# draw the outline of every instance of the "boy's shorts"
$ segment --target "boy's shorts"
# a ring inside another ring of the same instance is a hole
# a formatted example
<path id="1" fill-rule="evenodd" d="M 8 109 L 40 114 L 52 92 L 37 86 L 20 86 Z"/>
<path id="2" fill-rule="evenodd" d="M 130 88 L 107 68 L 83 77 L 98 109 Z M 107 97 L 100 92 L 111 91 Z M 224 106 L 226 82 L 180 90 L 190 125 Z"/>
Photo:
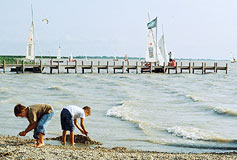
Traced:
<path id="1" fill-rule="evenodd" d="M 68 110 L 64 108 L 61 112 L 60 119 L 61 117 L 61 124 L 62 130 L 74 131 L 73 118 L 71 114 Z"/>

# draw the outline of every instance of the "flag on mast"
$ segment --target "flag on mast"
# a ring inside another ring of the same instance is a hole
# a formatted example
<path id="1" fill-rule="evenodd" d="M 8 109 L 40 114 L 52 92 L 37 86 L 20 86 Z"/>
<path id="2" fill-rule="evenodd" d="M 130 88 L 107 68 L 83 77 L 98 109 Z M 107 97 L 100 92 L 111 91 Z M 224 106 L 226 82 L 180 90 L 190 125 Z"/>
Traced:
<path id="1" fill-rule="evenodd" d="M 153 29 L 151 28 L 157 27 L 157 17 L 151 21 L 147 24 L 148 29 Z"/>

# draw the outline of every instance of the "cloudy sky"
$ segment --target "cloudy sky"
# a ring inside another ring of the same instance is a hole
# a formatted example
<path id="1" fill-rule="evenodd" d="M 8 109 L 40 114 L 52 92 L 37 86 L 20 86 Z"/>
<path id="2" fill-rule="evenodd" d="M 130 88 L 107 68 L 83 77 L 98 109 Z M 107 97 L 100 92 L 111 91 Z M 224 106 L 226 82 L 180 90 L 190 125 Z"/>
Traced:
<path id="1" fill-rule="evenodd" d="M 230 53 L 237 57 L 237 0 L 88 0 L 84 1 L 80 0 L 0 0 L 0 18 L 1 22 L 0 29 L 0 55 L 25 55 L 27 39 L 31 23 L 31 4 L 33 5 L 35 29 L 36 49 L 36 55 L 57 55 L 57 49 L 60 44 L 63 56 L 67 56 L 72 53 L 75 56 L 79 55 L 86 56 L 122 56 L 126 55 L 136 57 L 144 57 L 147 43 L 147 37 L 148 31 L 146 25 L 148 22 L 148 11 L 151 19 L 158 17 L 158 35 L 161 36 L 163 26 L 165 34 L 167 50 L 173 52 L 176 58 L 200 58 L 223 59 L 230 59 Z M 43 18 L 48 18 L 49 23 L 42 22 Z"/>

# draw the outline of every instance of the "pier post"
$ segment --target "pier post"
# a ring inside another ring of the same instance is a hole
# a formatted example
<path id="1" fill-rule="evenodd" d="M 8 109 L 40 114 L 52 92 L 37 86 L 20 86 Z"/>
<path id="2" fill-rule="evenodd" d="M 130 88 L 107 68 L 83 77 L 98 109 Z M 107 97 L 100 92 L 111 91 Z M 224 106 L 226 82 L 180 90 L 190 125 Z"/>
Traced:
<path id="1" fill-rule="evenodd" d="M 165 61 L 164 63 L 163 61 L 163 73 L 167 72 L 166 71 Z"/>
<path id="2" fill-rule="evenodd" d="M 138 61 L 136 61 L 136 74 L 138 74 Z"/>
<path id="3" fill-rule="evenodd" d="M 228 71 L 228 63 L 226 63 L 226 75 Z"/>
<path id="4" fill-rule="evenodd" d="M 181 67 L 180 70 L 182 74 L 182 61 L 181 63 Z"/>
<path id="5" fill-rule="evenodd" d="M 124 60 L 122 63 L 122 73 L 124 73 Z"/>
<path id="6" fill-rule="evenodd" d="M 214 71 L 216 74 L 217 70 L 217 63 L 214 63 Z"/>
<path id="7" fill-rule="evenodd" d="M 22 72 L 23 74 L 25 70 L 24 61 L 25 60 L 22 60 Z"/>
<path id="8" fill-rule="evenodd" d="M 3 73 L 7 72 L 6 71 L 6 63 L 4 59 L 3 61 Z"/>
<path id="9" fill-rule="evenodd" d="M 176 75 L 178 71 L 178 63 L 176 61 Z"/>
<path id="10" fill-rule="evenodd" d="M 57 65 L 58 69 L 58 74 L 60 74 L 60 61 L 58 59 L 58 67 Z"/>
<path id="11" fill-rule="evenodd" d="M 36 59 L 34 59 L 34 64 L 36 64 Z"/>
<path id="12" fill-rule="evenodd" d="M 77 60 L 75 60 L 75 73 L 77 73 Z"/>
<path id="13" fill-rule="evenodd" d="M 204 72 L 206 75 L 206 61 L 204 64 Z"/>
<path id="14" fill-rule="evenodd" d="M 194 61 L 193 64 L 193 68 L 192 71 L 194 75 L 194 69 L 195 71 L 194 66 Z"/>
<path id="15" fill-rule="evenodd" d="M 150 73 L 152 73 L 152 62 L 150 62 Z"/>
<path id="16" fill-rule="evenodd" d="M 84 61 L 82 59 L 82 72 L 84 75 L 84 71 L 83 64 L 84 66 Z"/>
<path id="17" fill-rule="evenodd" d="M 43 69 L 42 68 L 42 60 L 40 60 L 40 72 L 41 74 Z"/>
<path id="18" fill-rule="evenodd" d="M 93 73 L 93 61 L 91 61 L 91 73 Z"/>
<path id="19" fill-rule="evenodd" d="M 68 69 L 69 61 L 67 59 L 67 73 L 69 73 L 69 67 Z"/>
<path id="20" fill-rule="evenodd" d="M 109 61 L 107 61 L 107 75 L 109 72 Z"/>
<path id="21" fill-rule="evenodd" d="M 114 62 L 114 75 L 115 73 L 115 60 Z"/>
<path id="22" fill-rule="evenodd" d="M 52 64 L 53 62 L 51 58 L 50 63 L 50 74 L 52 74 L 52 69 L 53 71 Z"/>
<path id="23" fill-rule="evenodd" d="M 127 71 L 129 74 L 129 61 L 127 61 Z"/>
<path id="24" fill-rule="evenodd" d="M 202 61 L 202 75 L 204 72 L 204 63 Z"/>
<path id="25" fill-rule="evenodd" d="M 77 60 L 75 60 L 75 61 L 75 72 L 76 74 L 78 69 Z"/>
<path id="26" fill-rule="evenodd" d="M 189 61 L 189 75 L 191 72 L 191 63 Z"/>
<path id="27" fill-rule="evenodd" d="M 100 62 L 99 60 L 98 63 L 98 73 L 100 73 L 100 68 L 99 70 Z"/>
<path id="28" fill-rule="evenodd" d="M 19 69 L 18 71 L 19 67 L 17 67 L 18 65 L 18 60 L 16 60 L 16 72 L 18 75 Z"/>

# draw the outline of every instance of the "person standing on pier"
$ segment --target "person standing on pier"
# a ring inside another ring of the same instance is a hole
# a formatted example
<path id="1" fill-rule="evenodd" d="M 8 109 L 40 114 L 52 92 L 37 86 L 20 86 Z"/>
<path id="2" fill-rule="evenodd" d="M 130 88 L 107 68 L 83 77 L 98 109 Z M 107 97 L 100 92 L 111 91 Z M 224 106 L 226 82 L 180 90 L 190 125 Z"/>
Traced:
<path id="1" fill-rule="evenodd" d="M 61 126 L 63 131 L 62 134 L 62 142 L 61 142 L 64 146 L 66 143 L 66 135 L 67 131 L 70 131 L 70 140 L 72 147 L 74 144 L 74 125 L 81 131 L 81 133 L 87 136 L 88 136 L 88 133 L 86 129 L 85 128 L 84 124 L 84 120 L 86 117 L 91 115 L 91 108 L 88 106 L 86 106 L 82 108 L 79 107 L 74 105 L 70 105 L 65 107 L 64 107 L 62 111 L 61 112 L 60 119 L 61 117 Z M 77 120 L 79 117 L 80 119 L 80 126 L 78 125 Z M 74 121 L 74 124 L 73 123 Z"/>
<path id="2" fill-rule="evenodd" d="M 28 118 L 29 124 L 27 128 L 23 131 L 19 133 L 20 136 L 24 136 L 33 129 L 34 129 L 34 133 L 33 136 L 36 140 L 36 147 L 43 147 L 44 145 L 44 143 L 45 129 L 48 123 L 52 118 L 54 114 L 54 111 L 52 106 L 48 104 L 38 104 L 32 105 L 27 107 L 21 104 L 17 104 L 14 109 L 14 113 L 16 117 Z"/>

